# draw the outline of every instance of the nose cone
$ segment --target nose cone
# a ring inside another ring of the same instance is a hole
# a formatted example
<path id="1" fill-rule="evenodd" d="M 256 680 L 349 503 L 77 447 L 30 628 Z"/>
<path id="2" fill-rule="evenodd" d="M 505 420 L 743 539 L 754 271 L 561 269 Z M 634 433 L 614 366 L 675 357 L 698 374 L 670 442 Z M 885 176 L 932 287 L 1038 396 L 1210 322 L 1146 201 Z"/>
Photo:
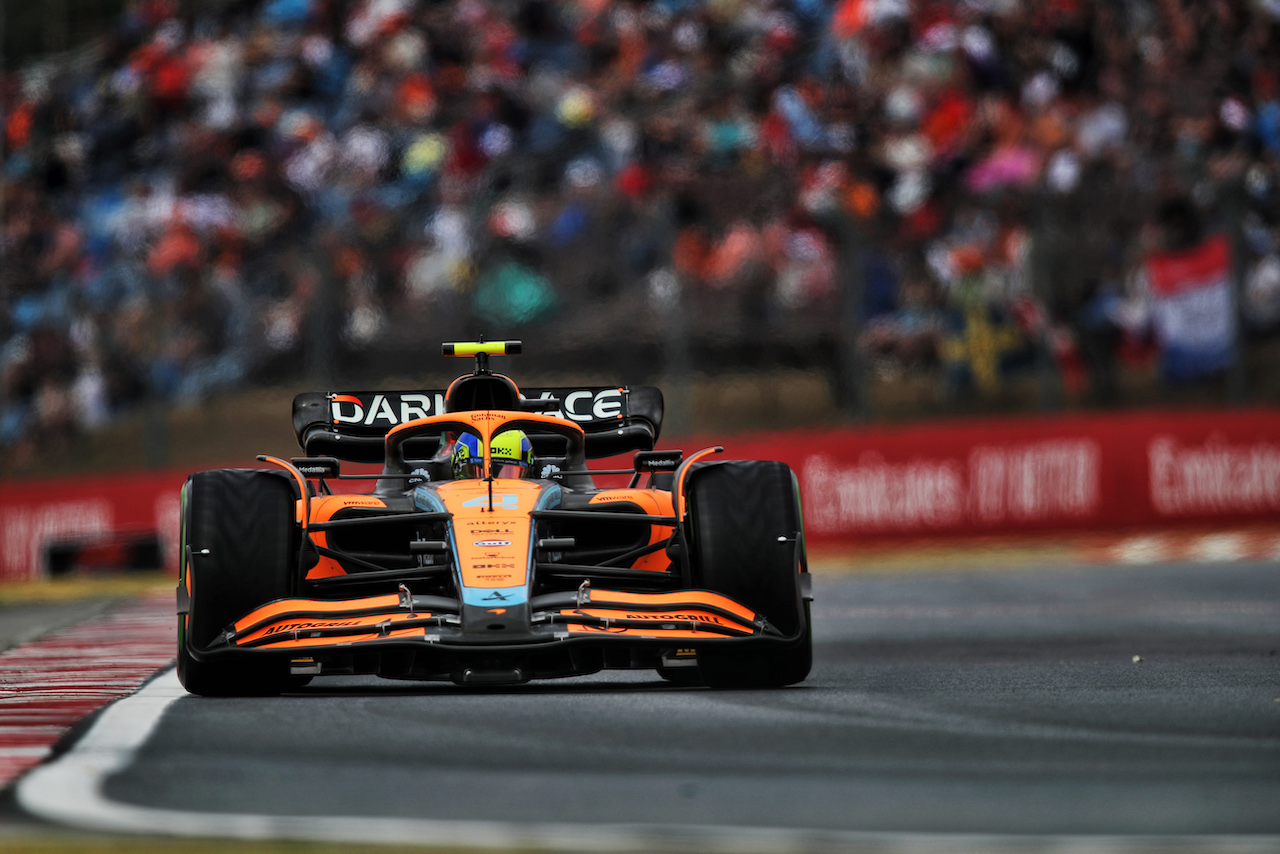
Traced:
<path id="1" fill-rule="evenodd" d="M 532 639 L 529 597 L 533 574 L 533 511 L 558 505 L 560 492 L 558 485 L 516 480 L 462 480 L 422 486 L 415 490 L 415 507 L 431 511 L 446 511 L 451 514 L 450 537 L 454 560 L 454 578 L 462 603 L 462 633 L 470 642 L 495 644 L 524 642 Z"/>

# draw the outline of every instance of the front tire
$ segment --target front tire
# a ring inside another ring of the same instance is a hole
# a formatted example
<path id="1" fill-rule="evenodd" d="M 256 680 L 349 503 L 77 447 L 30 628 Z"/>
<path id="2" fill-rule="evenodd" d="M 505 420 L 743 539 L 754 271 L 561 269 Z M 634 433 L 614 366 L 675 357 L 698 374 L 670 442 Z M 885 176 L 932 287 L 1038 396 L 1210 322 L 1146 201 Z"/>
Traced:
<path id="1" fill-rule="evenodd" d="M 298 553 L 294 486 L 284 473 L 260 470 L 226 469 L 197 472 L 189 478 L 182 490 L 182 583 L 189 589 L 189 612 L 178 617 L 178 678 L 190 693 L 208 696 L 244 696 L 276 694 L 292 686 L 287 660 L 235 662 L 196 659 L 190 651 L 205 649 L 227 626 L 258 606 L 293 595 Z"/>
<path id="2" fill-rule="evenodd" d="M 727 461 L 699 467 L 690 472 L 687 493 L 691 525 L 690 559 L 693 585 L 725 595 L 764 616 L 777 630 L 795 640 L 784 649 L 704 649 L 698 655 L 699 672 L 704 682 L 711 687 L 740 688 L 780 687 L 800 682 L 808 676 L 812 663 L 812 642 L 808 602 L 801 602 L 801 573 L 805 568 L 803 525 L 795 476 L 786 464 L 773 461 Z"/>

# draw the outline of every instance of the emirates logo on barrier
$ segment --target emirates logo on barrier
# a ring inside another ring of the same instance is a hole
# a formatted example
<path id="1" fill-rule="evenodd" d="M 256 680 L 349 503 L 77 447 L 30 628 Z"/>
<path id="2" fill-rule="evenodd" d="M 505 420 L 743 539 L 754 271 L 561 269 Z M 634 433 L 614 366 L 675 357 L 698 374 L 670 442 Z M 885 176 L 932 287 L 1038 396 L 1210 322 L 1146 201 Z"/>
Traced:
<path id="1" fill-rule="evenodd" d="M 1229 444 L 1219 435 L 1214 435 L 1204 442 L 1181 444 L 1174 436 L 1160 435 L 1151 440 L 1148 449 L 1151 500 L 1158 512 L 1169 515 L 1223 512 L 1256 512 L 1280 509 L 1280 445 L 1264 442 L 1249 444 Z"/>
<path id="2" fill-rule="evenodd" d="M 1101 506 L 1101 448 L 1093 439 L 1076 438 L 1007 445 L 980 445 L 970 448 L 967 458 L 918 459 L 903 463 L 889 462 L 875 452 L 864 453 L 854 465 L 842 466 L 823 456 L 807 458 L 801 476 L 806 488 L 805 516 L 815 531 L 874 529 L 903 530 L 944 528 L 969 523 L 1034 522 L 1087 517 Z"/>

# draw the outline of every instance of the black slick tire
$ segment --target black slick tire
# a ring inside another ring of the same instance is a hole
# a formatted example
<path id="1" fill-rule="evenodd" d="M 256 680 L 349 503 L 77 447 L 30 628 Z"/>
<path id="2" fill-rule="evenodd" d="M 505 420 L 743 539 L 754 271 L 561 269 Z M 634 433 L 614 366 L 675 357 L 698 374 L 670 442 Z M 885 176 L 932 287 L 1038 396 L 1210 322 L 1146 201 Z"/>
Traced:
<path id="1" fill-rule="evenodd" d="M 293 595 L 299 542 L 295 522 L 295 487 L 283 472 L 237 469 L 198 471 L 187 480 L 182 492 L 182 574 L 179 582 L 189 588 L 189 613 L 178 618 L 178 676 L 186 691 L 203 696 L 250 696 L 276 694 L 293 686 L 286 660 L 235 662 L 196 659 L 190 651 L 206 649 L 230 624 L 258 606 Z"/>
<path id="2" fill-rule="evenodd" d="M 720 688 L 767 688 L 795 684 L 806 678 L 812 666 L 812 644 L 808 603 L 801 601 L 801 570 L 805 568 L 803 526 L 795 477 L 787 464 L 773 461 L 727 461 L 701 466 L 690 472 L 686 488 L 690 520 L 690 565 L 694 586 L 721 593 L 764 616 L 774 628 L 795 641 L 782 648 L 757 646 L 704 648 L 697 654 L 700 677 L 708 686 Z"/>

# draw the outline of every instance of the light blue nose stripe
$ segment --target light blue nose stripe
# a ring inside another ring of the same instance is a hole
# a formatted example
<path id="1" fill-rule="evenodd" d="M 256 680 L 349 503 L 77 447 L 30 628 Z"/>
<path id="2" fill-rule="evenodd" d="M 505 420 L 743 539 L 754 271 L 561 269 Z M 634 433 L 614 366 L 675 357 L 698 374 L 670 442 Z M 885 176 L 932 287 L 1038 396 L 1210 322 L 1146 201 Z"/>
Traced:
<path id="1" fill-rule="evenodd" d="M 417 487 L 414 492 L 414 504 L 418 509 L 429 512 L 445 512 L 447 509 L 442 501 L 434 490 L 424 487 Z"/>
<path id="2" fill-rule="evenodd" d="M 464 588 L 462 597 L 464 604 L 472 606 L 490 608 L 505 607 L 522 604 L 527 601 L 527 592 L 524 586 L 504 588 Z"/>

